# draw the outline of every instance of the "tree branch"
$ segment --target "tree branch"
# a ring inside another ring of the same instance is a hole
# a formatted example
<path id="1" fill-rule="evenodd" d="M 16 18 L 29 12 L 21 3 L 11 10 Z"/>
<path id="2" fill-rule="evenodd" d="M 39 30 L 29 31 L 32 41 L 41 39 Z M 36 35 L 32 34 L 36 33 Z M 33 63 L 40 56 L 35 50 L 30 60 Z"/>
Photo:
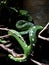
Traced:
<path id="1" fill-rule="evenodd" d="M 44 40 L 45 40 L 49 41 L 49 38 L 44 37 L 40 35 L 44 32 L 42 31 L 45 31 L 46 30 L 49 24 L 49 21 L 48 24 L 43 28 L 44 29 L 40 31 L 38 35 L 38 37 Z"/>
<path id="2" fill-rule="evenodd" d="M 43 64 L 39 62 L 32 59 L 30 59 L 31 61 L 38 65 L 42 65 Z"/>
<path id="3" fill-rule="evenodd" d="M 3 49 L 7 51 L 11 54 L 12 54 L 13 57 L 23 57 L 24 54 L 17 54 L 17 53 L 12 50 L 14 49 L 10 49 L 5 46 L 6 45 L 0 44 L 0 47 L 4 48 Z"/>
<path id="4" fill-rule="evenodd" d="M 0 30 L 4 30 L 8 31 L 10 29 L 6 28 L 0 28 Z"/>
<path id="5" fill-rule="evenodd" d="M 7 38 L 11 35 L 10 34 L 6 34 L 8 35 L 0 36 L 0 38 Z"/>
<path id="6" fill-rule="evenodd" d="M 6 36 L 6 38 L 10 36 L 9 34 L 1 36 L 0 37 L 1 38 L 5 38 Z M 6 28 L 0 28 L 0 30 L 3 30 L 8 31 L 10 29 Z"/>
<path id="7" fill-rule="evenodd" d="M 35 60 L 31 59 L 30 58 L 31 61 L 38 65 L 49 65 L 49 64 L 47 64 L 41 63 Z"/>
<path id="8" fill-rule="evenodd" d="M 9 47 L 12 45 L 11 43 L 4 46 Z"/>

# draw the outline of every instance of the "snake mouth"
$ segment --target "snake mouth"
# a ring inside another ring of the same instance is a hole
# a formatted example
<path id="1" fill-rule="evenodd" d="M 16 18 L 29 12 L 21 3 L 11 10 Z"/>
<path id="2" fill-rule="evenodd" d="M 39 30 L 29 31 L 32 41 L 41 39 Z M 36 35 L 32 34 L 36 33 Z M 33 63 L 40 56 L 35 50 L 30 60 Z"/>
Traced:
<path id="1" fill-rule="evenodd" d="M 17 56 L 15 57 L 20 58 L 24 57 L 24 54 L 17 54 Z"/>
<path id="2" fill-rule="evenodd" d="M 13 60 L 19 62 L 26 61 L 26 57 L 24 53 L 23 55 L 18 57 L 16 57 L 12 56 L 14 55 L 9 54 L 8 57 Z"/>
<path id="3" fill-rule="evenodd" d="M 15 53 L 15 55 L 9 54 L 10 55 L 14 57 L 15 58 L 23 58 L 25 54 L 19 54 Z"/>

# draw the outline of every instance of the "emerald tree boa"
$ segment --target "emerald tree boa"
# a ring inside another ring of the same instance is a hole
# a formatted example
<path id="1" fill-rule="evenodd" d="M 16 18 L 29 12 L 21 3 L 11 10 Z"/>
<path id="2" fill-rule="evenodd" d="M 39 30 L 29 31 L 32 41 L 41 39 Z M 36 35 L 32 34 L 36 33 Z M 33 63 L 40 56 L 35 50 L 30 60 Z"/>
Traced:
<path id="1" fill-rule="evenodd" d="M 38 25 L 34 25 L 33 23 L 29 22 L 28 21 L 32 21 L 32 19 L 29 14 L 25 11 L 25 14 L 23 10 L 23 14 L 22 11 L 19 12 L 21 15 L 21 16 L 25 16 L 29 18 L 27 19 L 29 20 L 27 21 L 23 20 L 20 20 L 16 22 L 15 26 L 17 29 L 16 30 L 10 29 L 6 30 L 8 31 L 8 35 L 9 35 L 13 36 L 16 40 L 17 42 L 18 40 L 19 45 L 22 47 L 23 51 L 24 52 L 22 58 L 21 56 L 19 57 L 20 56 L 16 57 L 18 56 L 14 57 L 10 52 L 8 56 L 9 58 L 10 56 L 10 60 L 11 59 L 18 62 L 22 62 L 27 61 L 27 60 L 29 56 L 33 50 L 33 44 L 35 44 L 37 40 L 36 33 L 37 31 L 43 29 L 43 27 Z M 28 38 L 29 36 L 29 45 L 27 45 L 26 39 L 25 41 L 22 35 L 27 35 L 25 34 L 29 34 Z M 5 44 L 9 42 L 7 41 L 3 39 L 2 40 L 0 35 L 0 42 L 3 44 Z M 10 8 L 12 7 L 8 8 L 11 9 L 15 11 L 16 12 L 18 12 L 15 8 Z M 0 2 L 6 4 L 6 1 L 2 1 L 4 2 Z M 4 48 L 7 49 L 7 48 L 8 47 Z M 9 48 L 8 51 L 10 50 Z M 18 32 L 17 30 L 18 28 Z M 3 45 L 2 47 L 4 47 Z M 1 29 L 1 28 L 0 27 L 0 29 Z M 4 36 L 3 35 L 3 37 L 4 37 Z M 1 45 L 0 44 L 0 46 L 1 46 Z M 19 47 L 19 49 L 20 49 L 20 48 Z M 12 52 L 13 54 L 13 51 Z M 31 20 L 30 20 L 30 19 L 31 19 Z"/>
<path id="2" fill-rule="evenodd" d="M 21 47 L 22 47 L 23 51 L 24 52 L 22 58 L 21 56 L 19 57 L 16 56 L 15 58 L 12 54 L 10 54 L 7 56 L 11 58 L 9 59 L 11 59 L 18 62 L 22 62 L 27 61 L 27 60 L 29 56 L 33 50 L 33 44 L 35 44 L 37 40 L 36 32 L 39 30 L 43 29 L 43 27 L 38 25 L 35 25 L 30 22 L 27 22 L 23 20 L 19 21 L 16 23 L 16 27 L 20 30 L 18 31 L 11 29 L 8 30 L 8 35 L 10 35 L 14 37 L 18 42 Z M 22 35 L 27 35 L 25 34 L 29 34 L 29 45 L 27 45 L 26 39 L 25 41 Z M 7 42 L 7 41 L 0 38 L 0 42 L 6 44 Z"/>
<path id="3" fill-rule="evenodd" d="M 32 23 L 21 21 L 20 23 L 19 20 L 17 24 L 16 22 L 16 27 L 22 31 L 20 32 L 13 30 L 9 30 L 8 34 L 9 34 L 14 37 L 16 37 L 14 38 L 18 41 L 24 52 L 23 55 L 24 53 L 23 57 L 18 58 L 14 58 L 11 54 L 7 55 L 12 59 L 19 62 L 26 61 L 33 50 L 33 44 L 35 44 L 37 40 L 36 33 L 37 31 L 42 29 L 44 27 L 36 25 L 35 27 Z M 30 42 L 29 43 L 31 44 L 27 45 L 27 44 L 23 37 L 21 36 L 29 33 L 29 40 Z M 23 23 L 25 24 L 20 24 Z M 23 31 L 23 29 L 24 29 L 24 30 Z M 26 29 L 27 29 L 27 30 L 26 31 Z"/>

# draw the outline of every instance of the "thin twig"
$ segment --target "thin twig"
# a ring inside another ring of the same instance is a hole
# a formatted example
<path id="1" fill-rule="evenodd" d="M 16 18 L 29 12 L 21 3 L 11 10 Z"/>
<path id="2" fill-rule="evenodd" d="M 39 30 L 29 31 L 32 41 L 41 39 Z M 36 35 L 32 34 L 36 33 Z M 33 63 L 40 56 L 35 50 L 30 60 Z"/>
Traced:
<path id="1" fill-rule="evenodd" d="M 43 64 L 39 62 L 32 59 L 30 59 L 31 61 L 38 65 L 42 65 Z"/>
<path id="2" fill-rule="evenodd" d="M 42 65 L 49 65 L 49 64 L 46 64 L 42 63 Z"/>
<path id="3" fill-rule="evenodd" d="M 24 54 L 17 54 L 16 51 L 15 53 L 13 49 L 10 49 L 5 46 L 6 45 L 0 44 L 0 48 L 1 47 L 5 50 L 9 52 L 13 57 L 23 57 Z"/>
<path id="4" fill-rule="evenodd" d="M 33 56 L 33 54 L 30 55 Z"/>
<path id="5" fill-rule="evenodd" d="M 45 40 L 49 41 L 49 38 L 48 38 L 41 36 L 41 32 L 42 34 L 44 30 L 45 31 L 47 28 L 49 24 L 49 21 L 48 24 L 43 28 L 44 29 L 40 31 L 38 35 L 38 37 L 44 40 Z"/>
<path id="6" fill-rule="evenodd" d="M 5 50 L 9 52 L 13 57 L 23 57 L 24 54 L 18 54 L 12 49 L 10 49 L 6 46 L 2 44 L 0 44 L 0 48 L 1 47 Z M 9 37 L 11 35 L 3 35 L 5 36 L 0 36 L 0 38 Z M 0 30 L 4 30 L 8 31 L 10 29 L 4 28 L 0 28 Z"/>
<path id="7" fill-rule="evenodd" d="M 8 31 L 10 29 L 6 28 L 0 28 L 0 30 L 4 30 Z"/>
<path id="8" fill-rule="evenodd" d="M 9 47 L 12 45 L 11 43 L 4 46 Z"/>
<path id="9" fill-rule="evenodd" d="M 9 34 L 1 36 L 0 37 L 1 38 L 5 38 L 6 36 L 6 38 L 10 36 Z M 10 29 L 6 28 L 0 28 L 0 30 L 3 30 L 8 31 Z"/>
<path id="10" fill-rule="evenodd" d="M 35 60 L 31 59 L 30 58 L 31 61 L 38 65 L 49 65 L 49 64 L 47 64 L 41 63 Z"/>
<path id="11" fill-rule="evenodd" d="M 10 34 L 6 34 L 8 35 L 0 36 L 0 38 L 7 38 L 11 35 Z"/>

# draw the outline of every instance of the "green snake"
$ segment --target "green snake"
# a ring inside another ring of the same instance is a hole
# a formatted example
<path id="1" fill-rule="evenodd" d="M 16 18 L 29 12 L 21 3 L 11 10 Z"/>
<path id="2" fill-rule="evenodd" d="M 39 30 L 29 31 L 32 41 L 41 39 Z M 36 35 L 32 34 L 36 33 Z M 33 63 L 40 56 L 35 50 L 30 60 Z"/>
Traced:
<path id="1" fill-rule="evenodd" d="M 42 27 L 40 26 L 35 26 L 31 28 L 29 34 L 30 45 L 27 45 L 27 44 L 23 38 L 20 34 L 20 33 L 14 30 L 9 30 L 8 33 L 9 34 L 14 37 L 16 37 L 14 38 L 18 41 L 22 48 L 24 52 L 24 56 L 19 58 L 17 58 L 13 57 L 10 53 L 8 56 L 12 59 L 19 62 L 26 61 L 31 52 L 32 48 L 32 44 L 36 42 L 36 31 L 40 29 L 42 29 Z"/>
<path id="2" fill-rule="evenodd" d="M 16 26 L 18 28 L 21 30 L 21 32 L 18 32 L 14 30 L 9 30 L 8 34 L 11 34 L 11 36 L 15 37 L 15 38 L 19 43 L 23 50 L 24 52 L 24 56 L 19 58 L 14 58 L 10 53 L 9 56 L 12 59 L 19 62 L 23 62 L 23 61 L 26 61 L 29 55 L 30 55 L 31 51 L 34 51 L 32 50 L 33 46 L 32 45 L 36 43 L 37 37 L 36 37 L 36 32 L 37 32 L 37 30 L 41 30 L 43 28 L 42 26 L 38 26 L 37 24 L 35 27 L 32 23 L 29 22 L 29 23 L 25 21 L 23 21 L 21 20 L 22 22 L 20 22 L 19 21 L 17 23 Z M 21 35 L 25 35 L 27 31 L 27 35 L 29 33 L 29 41 L 31 41 L 29 42 L 30 43 L 30 45 L 27 45 L 26 41 L 23 38 Z M 23 25 L 22 23 L 24 23 Z M 22 25 L 21 24 L 22 24 Z"/>
<path id="3" fill-rule="evenodd" d="M 11 29 L 8 30 L 8 34 L 9 34 L 14 37 L 18 42 L 20 46 L 22 47 L 23 50 L 25 52 L 23 53 L 23 57 L 14 57 L 14 56 L 12 56 L 12 54 L 9 54 L 8 57 L 10 57 L 10 59 L 14 60 L 14 61 L 17 61 L 17 62 L 24 62 L 24 61 L 27 61 L 27 60 L 32 51 L 33 51 L 33 44 L 35 44 L 37 40 L 36 33 L 38 30 L 40 30 L 44 28 L 42 26 L 35 25 L 33 23 L 31 23 L 32 22 L 32 17 L 28 14 L 28 12 L 24 10 L 21 10 L 19 11 L 20 15 L 28 17 L 28 21 L 25 21 L 25 20 L 20 20 L 16 23 L 16 25 L 15 25 L 18 30 L 18 31 Z M 22 35 L 25 35 L 29 33 L 29 43 L 31 44 L 27 45 L 27 42 L 24 40 L 24 38 L 22 37 Z M 6 40 L 0 39 L 0 41 L 2 44 L 6 44 L 7 42 Z M 18 11 L 14 8 L 10 7 L 10 9 L 11 9 L 18 13 Z M 7 0 L 4 0 L 0 2 L 6 4 Z M 28 21 L 31 21 L 31 22 L 28 22 Z M 18 31 L 20 31 L 18 32 Z M 23 13 L 22 12 L 23 12 Z"/>
<path id="4" fill-rule="evenodd" d="M 19 20 L 16 24 L 16 28 L 19 30 L 21 35 L 28 34 L 30 28 L 34 26 L 35 25 L 30 22 L 23 20 Z"/>
<path id="5" fill-rule="evenodd" d="M 16 24 L 16 26 L 19 30 L 19 32 L 15 30 L 11 29 L 8 30 L 8 34 L 12 36 L 17 40 L 19 44 L 22 48 L 24 52 L 23 55 L 23 57 L 15 57 L 10 54 L 7 56 L 11 58 L 9 59 L 11 59 L 18 62 L 22 62 L 26 61 L 31 53 L 32 50 L 33 52 L 32 48 L 33 50 L 33 44 L 35 44 L 37 39 L 36 34 L 37 30 L 40 30 L 44 27 L 40 26 L 36 25 L 36 26 L 29 22 L 28 22 L 21 20 L 22 21 L 18 21 Z M 29 40 L 30 42 L 29 43 L 31 44 L 27 45 L 27 44 L 23 37 L 21 36 L 29 33 Z M 4 40 L 1 40 L 0 38 L 0 42 L 6 44 L 4 43 L 8 43 Z M 21 29 L 21 33 L 20 31 Z"/>
<path id="6" fill-rule="evenodd" d="M 33 24 L 29 22 L 29 23 L 25 21 L 20 20 L 22 21 L 20 23 L 18 20 L 18 24 L 17 22 L 16 27 L 20 29 L 21 31 L 22 32 L 15 31 L 17 30 L 10 29 L 8 30 L 8 34 L 9 34 L 15 38 L 18 42 L 22 48 L 24 52 L 23 57 L 14 57 L 10 54 L 7 56 L 11 58 L 9 59 L 15 60 L 13 61 L 21 62 L 26 61 L 31 53 L 31 51 L 34 51 L 32 50 L 33 46 L 31 45 L 35 44 L 37 39 L 36 34 L 37 30 L 40 30 L 44 27 L 40 26 L 37 25 L 35 27 Z M 23 37 L 21 36 L 26 34 L 27 31 L 27 35 L 29 32 L 29 40 L 30 42 L 29 43 L 31 44 L 27 45 L 27 44 Z M 8 43 L 4 40 L 0 40 L 1 43 Z M 22 25 L 22 23 L 23 23 L 23 24 Z"/>

